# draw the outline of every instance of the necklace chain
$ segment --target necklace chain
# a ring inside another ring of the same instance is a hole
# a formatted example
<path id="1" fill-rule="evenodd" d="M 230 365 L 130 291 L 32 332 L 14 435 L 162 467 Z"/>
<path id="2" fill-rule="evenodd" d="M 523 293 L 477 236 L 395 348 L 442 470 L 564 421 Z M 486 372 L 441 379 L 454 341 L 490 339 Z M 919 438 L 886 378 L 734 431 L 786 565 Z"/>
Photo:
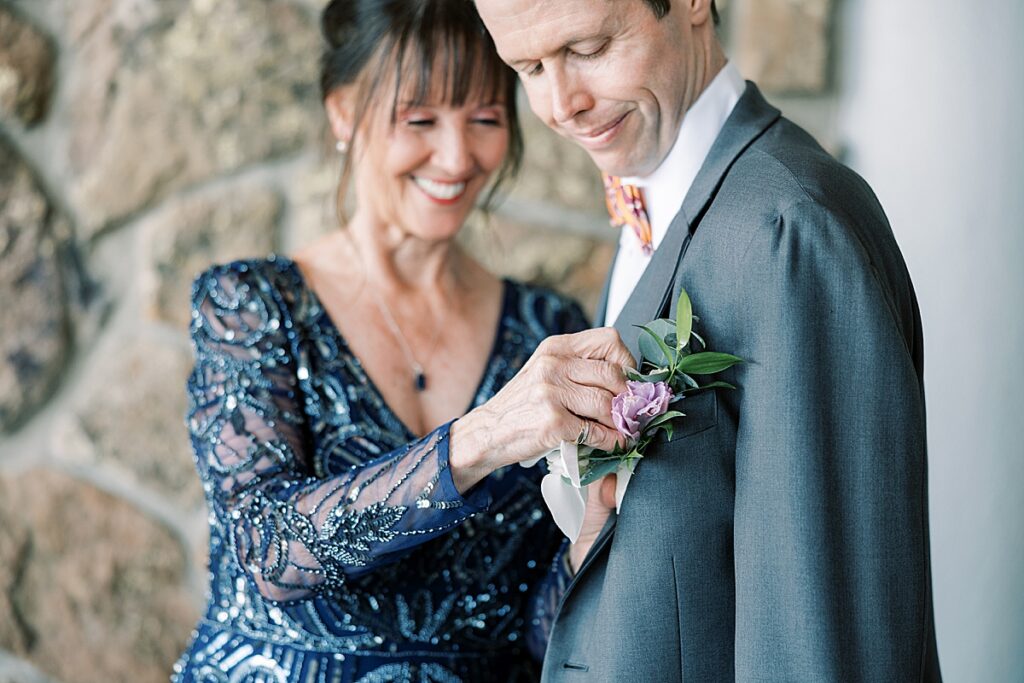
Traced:
<path id="1" fill-rule="evenodd" d="M 394 314 L 368 280 L 368 275 L 365 265 L 360 257 L 359 250 L 351 236 L 345 231 L 346 240 L 360 264 L 363 276 L 363 286 L 369 293 L 386 324 L 393 338 L 397 341 L 403 356 L 413 375 L 413 387 L 416 392 L 424 392 L 427 387 L 427 380 L 424 363 L 429 363 L 434 356 L 441 333 L 443 316 L 436 321 L 434 332 L 428 350 L 428 354 L 422 364 L 416 357 Z"/>
<path id="2" fill-rule="evenodd" d="M 368 286 L 369 291 L 386 324 L 397 342 L 413 374 L 414 389 L 419 392 L 425 391 L 427 387 L 427 378 L 423 364 L 416 358 L 407 339 L 390 308 L 372 287 Z M 424 360 L 428 363 L 433 356 L 440 336 L 441 323 L 439 319 L 435 326 L 433 337 L 428 348 L 428 355 Z"/>

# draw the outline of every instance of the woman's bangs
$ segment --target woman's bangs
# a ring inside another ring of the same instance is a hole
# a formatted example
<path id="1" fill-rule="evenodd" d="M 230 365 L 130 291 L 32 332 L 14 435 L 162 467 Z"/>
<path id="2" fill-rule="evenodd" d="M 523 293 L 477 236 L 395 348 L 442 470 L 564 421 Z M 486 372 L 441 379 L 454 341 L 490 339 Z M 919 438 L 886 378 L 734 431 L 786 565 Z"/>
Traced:
<path id="1" fill-rule="evenodd" d="M 394 63 L 396 79 L 395 107 L 400 103 L 413 106 L 429 105 L 462 106 L 468 103 L 504 103 L 512 78 L 511 72 L 498 56 L 487 34 L 470 26 L 456 24 L 445 26 L 423 25 L 416 35 L 408 32 L 398 37 Z"/>

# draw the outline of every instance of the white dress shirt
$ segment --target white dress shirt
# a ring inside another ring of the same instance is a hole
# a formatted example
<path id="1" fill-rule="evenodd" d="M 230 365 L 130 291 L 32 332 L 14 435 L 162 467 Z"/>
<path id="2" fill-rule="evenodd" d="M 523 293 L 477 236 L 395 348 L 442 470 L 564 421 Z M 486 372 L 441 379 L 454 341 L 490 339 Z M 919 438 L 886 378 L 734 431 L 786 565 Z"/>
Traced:
<path id="1" fill-rule="evenodd" d="M 674 145 L 657 169 L 644 178 L 622 178 L 622 183 L 640 186 L 652 229 L 652 246 L 656 250 L 663 239 L 720 131 L 745 90 L 746 84 L 733 64 L 729 61 L 685 114 Z M 643 252 L 641 243 L 632 229 L 623 229 L 620 236 L 619 249 L 612 269 L 604 325 L 613 325 L 650 261 Z"/>

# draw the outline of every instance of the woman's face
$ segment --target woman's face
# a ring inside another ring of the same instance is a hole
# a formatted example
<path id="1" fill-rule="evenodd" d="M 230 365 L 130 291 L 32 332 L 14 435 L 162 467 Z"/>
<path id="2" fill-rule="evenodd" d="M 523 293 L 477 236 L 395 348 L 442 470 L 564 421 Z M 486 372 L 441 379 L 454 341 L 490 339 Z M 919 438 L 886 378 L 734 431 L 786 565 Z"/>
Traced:
<path id="1" fill-rule="evenodd" d="M 493 173 L 504 161 L 509 142 L 508 118 L 505 104 L 470 99 L 461 106 L 440 103 L 411 106 L 400 96 L 393 123 L 389 106 L 371 106 L 363 122 L 355 165 L 356 198 L 360 209 L 371 209 L 378 219 L 406 233 L 424 240 L 446 240 L 455 236 Z"/>

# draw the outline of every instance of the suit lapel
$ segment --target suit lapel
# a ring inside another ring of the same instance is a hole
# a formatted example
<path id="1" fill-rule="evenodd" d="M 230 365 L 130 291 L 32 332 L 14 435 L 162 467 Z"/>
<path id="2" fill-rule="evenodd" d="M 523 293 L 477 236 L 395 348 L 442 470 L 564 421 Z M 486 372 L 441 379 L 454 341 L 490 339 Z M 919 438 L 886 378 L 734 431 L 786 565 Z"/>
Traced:
<path id="1" fill-rule="evenodd" d="M 672 291 L 677 272 L 700 222 L 734 162 L 759 136 L 780 118 L 780 112 L 765 101 L 755 84 L 748 81 L 746 89 L 718 136 L 661 243 L 656 250 L 636 287 L 627 301 L 614 326 L 633 355 L 638 358 L 639 331 L 634 325 L 646 323 L 662 315 Z M 613 513 L 583 561 L 579 570 L 568 586 L 562 600 L 563 605 L 576 586 L 612 538 L 617 519 Z M 596 318 L 603 323 L 610 278 L 606 282 Z"/>
<path id="2" fill-rule="evenodd" d="M 641 331 L 635 326 L 647 323 L 656 318 L 663 309 L 664 300 L 671 289 L 675 270 L 688 243 L 690 235 L 684 214 L 680 211 L 673 220 L 666 235 L 651 258 L 644 272 L 614 323 L 615 328 L 634 357 L 639 358 L 639 335 Z"/>
<path id="3" fill-rule="evenodd" d="M 639 357 L 638 344 L 640 331 L 635 325 L 644 324 L 660 316 L 665 309 L 678 268 L 700 221 L 733 163 L 748 146 L 779 118 L 780 112 L 765 101 L 754 84 L 749 82 L 743 96 L 739 100 L 711 149 L 662 241 L 615 322 L 615 327 L 634 357 Z"/>

